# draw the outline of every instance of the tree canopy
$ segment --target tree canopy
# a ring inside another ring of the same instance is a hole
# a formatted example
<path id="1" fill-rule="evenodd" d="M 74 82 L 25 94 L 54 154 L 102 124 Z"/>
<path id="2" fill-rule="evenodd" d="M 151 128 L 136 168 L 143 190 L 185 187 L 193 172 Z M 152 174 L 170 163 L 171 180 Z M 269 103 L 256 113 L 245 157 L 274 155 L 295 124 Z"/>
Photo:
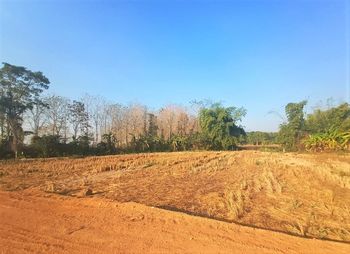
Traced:
<path id="1" fill-rule="evenodd" d="M 343 103 L 338 106 L 330 108 L 325 110 L 317 109 L 311 114 L 307 114 L 306 125 L 306 131 L 313 133 L 319 133 L 326 132 L 332 129 L 336 129 L 340 131 L 345 131 L 350 130 L 350 105 L 347 103 Z"/>
<path id="2" fill-rule="evenodd" d="M 43 103 L 39 95 L 46 89 L 48 89 L 49 80 L 44 76 L 42 72 L 34 72 L 29 70 L 24 67 L 12 65 L 7 63 L 3 63 L 3 66 L 0 70 L 0 113 L 4 119 L 7 129 L 7 140 L 11 145 L 11 147 L 17 157 L 18 147 L 22 142 L 24 135 L 22 127 L 23 113 L 29 109 L 32 109 L 34 105 L 44 104 Z"/>
<path id="3" fill-rule="evenodd" d="M 228 107 L 224 107 L 219 104 L 214 104 L 209 107 L 201 109 L 199 115 L 199 121 L 201 130 L 203 134 L 209 141 L 209 148 L 214 149 L 233 149 L 237 145 L 238 141 L 238 137 L 241 135 L 245 135 L 243 128 L 239 126 L 239 123 L 246 114 L 246 110 L 244 108 Z"/>
<path id="4" fill-rule="evenodd" d="M 297 103 L 288 103 L 285 108 L 285 112 L 287 117 L 287 122 L 282 124 L 281 124 L 279 133 L 278 138 L 281 144 L 287 149 L 291 150 L 296 148 L 303 134 L 305 123 L 304 114 L 304 108 L 307 103 L 305 100 Z"/>
<path id="5" fill-rule="evenodd" d="M 317 108 L 313 112 L 306 115 L 304 109 L 307 101 L 303 101 L 298 103 L 289 103 L 285 108 L 288 121 L 280 126 L 278 137 L 281 144 L 288 150 L 298 150 L 303 149 L 315 151 L 336 150 L 346 149 L 349 147 L 350 137 L 350 107 L 348 103 L 343 103 L 337 106 L 326 109 Z"/>

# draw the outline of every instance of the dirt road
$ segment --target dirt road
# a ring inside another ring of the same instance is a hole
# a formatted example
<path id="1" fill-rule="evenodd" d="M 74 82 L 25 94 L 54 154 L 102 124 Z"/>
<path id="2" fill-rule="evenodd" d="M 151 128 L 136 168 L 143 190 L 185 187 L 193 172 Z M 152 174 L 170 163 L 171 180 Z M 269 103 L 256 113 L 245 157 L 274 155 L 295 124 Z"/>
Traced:
<path id="1" fill-rule="evenodd" d="M 0 247 L 2 253 L 261 253 L 350 253 L 350 245 L 346 244 L 327 241 L 300 238 L 280 233 L 240 226 L 235 224 L 227 223 L 146 206 L 134 203 L 120 203 L 101 198 L 92 197 L 76 198 L 44 193 L 34 189 L 18 192 L 0 192 Z"/>

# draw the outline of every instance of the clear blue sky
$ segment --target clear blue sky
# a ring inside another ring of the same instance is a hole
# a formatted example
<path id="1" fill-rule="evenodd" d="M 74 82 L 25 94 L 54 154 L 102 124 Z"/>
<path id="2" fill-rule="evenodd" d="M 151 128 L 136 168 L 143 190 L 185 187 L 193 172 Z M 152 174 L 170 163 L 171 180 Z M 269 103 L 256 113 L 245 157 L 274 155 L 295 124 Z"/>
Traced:
<path id="1" fill-rule="evenodd" d="M 187 105 L 190 100 L 209 98 L 215 101 L 223 101 L 225 105 L 244 106 L 248 111 L 244 124 L 248 130 L 277 130 L 280 120 L 276 115 L 268 114 L 271 109 L 283 113 L 283 106 L 289 102 L 309 99 L 311 108 L 319 101 L 332 97 L 336 100 L 349 101 L 348 89 L 349 27 L 346 21 L 349 15 L 349 5 L 346 10 L 346 0 L 318 0 L 197 1 L 26 1 L 0 1 L 0 61 L 27 67 L 32 70 L 41 70 L 51 81 L 50 92 L 76 99 L 86 93 L 103 96 L 110 100 L 121 103 L 136 102 L 143 103 L 155 109 L 170 102 Z"/>

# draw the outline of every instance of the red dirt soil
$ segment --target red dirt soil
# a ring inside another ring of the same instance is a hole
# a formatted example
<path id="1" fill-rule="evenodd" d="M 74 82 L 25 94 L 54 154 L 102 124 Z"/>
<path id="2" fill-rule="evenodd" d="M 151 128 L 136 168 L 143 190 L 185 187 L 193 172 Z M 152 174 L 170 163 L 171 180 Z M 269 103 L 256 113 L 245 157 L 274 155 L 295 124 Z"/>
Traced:
<path id="1" fill-rule="evenodd" d="M 150 207 L 135 203 L 121 203 L 97 197 L 76 198 L 44 193 L 34 189 L 27 189 L 26 191 L 12 192 L 0 191 L 0 253 L 260 253 L 350 253 L 350 245 L 341 243 L 296 237 L 285 234 L 264 230 L 251 228 L 238 225 Z"/>

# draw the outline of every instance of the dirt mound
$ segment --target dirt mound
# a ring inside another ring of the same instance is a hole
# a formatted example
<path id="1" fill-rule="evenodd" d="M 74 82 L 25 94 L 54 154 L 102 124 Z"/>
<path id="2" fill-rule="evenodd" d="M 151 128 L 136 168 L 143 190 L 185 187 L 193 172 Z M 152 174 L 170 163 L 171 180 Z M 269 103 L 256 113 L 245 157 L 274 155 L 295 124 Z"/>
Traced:
<path id="1" fill-rule="evenodd" d="M 154 208 L 134 203 L 120 203 L 96 197 L 82 198 L 76 198 L 44 193 L 34 190 L 28 190 L 23 192 L 0 192 L 0 245 L 3 253 L 333 253 L 349 253 L 350 245 L 340 243 L 295 237 L 289 235 L 222 222 Z"/>

